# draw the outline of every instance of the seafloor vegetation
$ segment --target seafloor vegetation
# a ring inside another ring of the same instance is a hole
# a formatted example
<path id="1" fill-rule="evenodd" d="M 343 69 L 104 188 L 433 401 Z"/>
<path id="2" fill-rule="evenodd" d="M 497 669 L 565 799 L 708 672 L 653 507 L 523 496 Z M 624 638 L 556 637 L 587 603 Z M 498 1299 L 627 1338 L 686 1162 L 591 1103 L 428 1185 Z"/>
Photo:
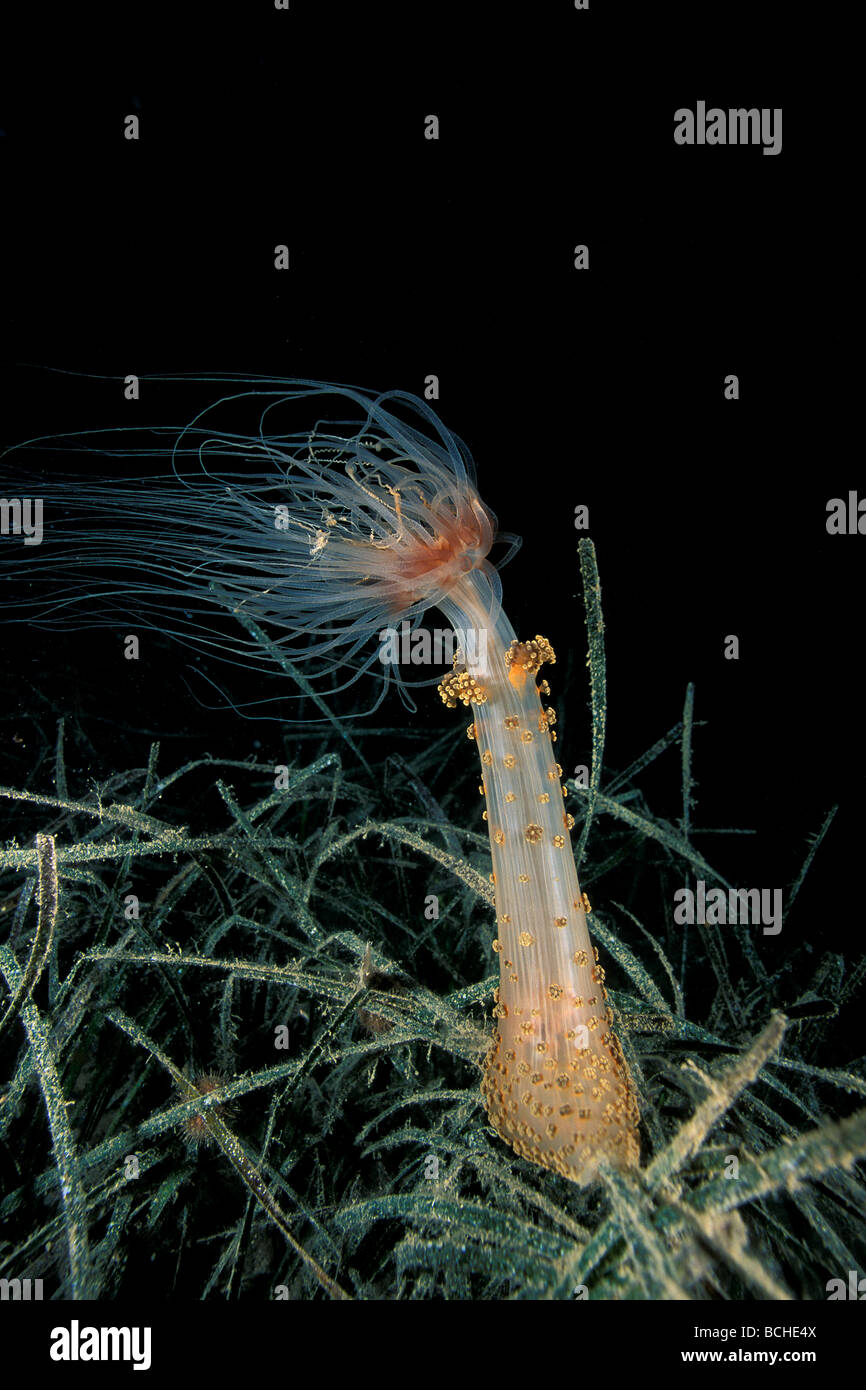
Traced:
<path id="1" fill-rule="evenodd" d="M 26 785 L 1 788 L 6 840 L 0 859 L 2 1001 L 0 1005 L 0 1278 L 42 1278 L 46 1297 L 286 1298 L 825 1299 L 827 1281 L 865 1266 L 866 1065 L 862 1056 L 839 1066 L 835 1028 L 857 1004 L 866 956 L 804 950 L 771 975 L 749 927 L 676 926 L 666 905 L 688 878 L 726 887 L 692 822 L 694 694 L 688 689 L 682 715 L 634 765 L 614 774 L 604 766 L 605 662 L 594 551 L 582 542 L 594 746 L 590 786 L 570 785 L 579 865 L 623 1046 L 640 1095 L 642 1167 L 634 1176 L 612 1173 L 587 1190 L 518 1158 L 489 1129 L 478 1090 L 495 983 L 488 838 L 475 816 L 477 774 L 458 723 L 434 732 L 332 719 L 274 736 L 273 757 L 211 754 L 180 763 L 154 742 L 147 762 L 94 782 L 78 774 L 93 745 L 56 696 L 32 716 L 40 731 Z M 683 791 L 678 821 L 653 814 L 641 777 L 661 766 Z M 787 914 L 834 818 L 816 813 L 813 840 L 785 904 Z M 582 703 L 586 678 L 578 661 L 559 703 Z M 21 720 L 5 717 L 7 744 Z"/>

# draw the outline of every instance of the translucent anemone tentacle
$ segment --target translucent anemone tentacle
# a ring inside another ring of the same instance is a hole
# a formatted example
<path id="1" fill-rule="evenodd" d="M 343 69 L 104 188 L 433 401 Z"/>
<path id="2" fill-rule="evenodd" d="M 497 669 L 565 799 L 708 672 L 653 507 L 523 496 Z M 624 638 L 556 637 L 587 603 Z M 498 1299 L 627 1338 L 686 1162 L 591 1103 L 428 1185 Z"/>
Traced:
<path id="1" fill-rule="evenodd" d="M 15 614 L 18 620 L 70 629 L 136 621 L 245 668 L 274 669 L 273 649 L 336 692 L 373 671 L 401 686 L 430 684 L 436 677 L 408 680 L 404 669 L 384 669 L 379 659 L 379 631 L 405 619 L 414 625 L 469 568 L 484 568 L 498 602 L 499 576 L 486 558 L 495 538 L 495 519 L 477 495 L 472 454 L 424 400 L 399 391 L 371 393 L 353 387 L 303 380 L 249 382 L 223 375 L 206 379 L 233 383 L 233 388 L 181 426 L 97 431 L 29 440 L 22 448 L 50 456 L 41 476 L 32 480 L 44 498 L 46 540 L 38 555 L 3 554 L 6 575 L 17 569 L 29 587 Z M 70 452 L 87 455 L 89 463 L 118 460 L 141 475 L 76 477 L 57 473 L 57 462 Z M 274 648 L 265 650 L 229 619 L 242 613 L 265 629 Z"/>

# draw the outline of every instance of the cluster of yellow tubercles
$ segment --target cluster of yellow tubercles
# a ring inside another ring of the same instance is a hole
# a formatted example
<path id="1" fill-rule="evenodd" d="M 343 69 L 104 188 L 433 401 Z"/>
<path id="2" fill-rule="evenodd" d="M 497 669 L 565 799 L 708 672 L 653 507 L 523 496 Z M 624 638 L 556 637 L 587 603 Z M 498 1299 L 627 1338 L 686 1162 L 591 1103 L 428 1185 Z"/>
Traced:
<path id="1" fill-rule="evenodd" d="M 488 698 L 485 688 L 467 671 L 452 671 L 445 676 L 438 686 L 438 693 L 447 707 L 452 709 L 457 707 L 458 701 L 467 706 L 472 703 L 477 704 L 485 703 Z"/>
<path id="2" fill-rule="evenodd" d="M 554 1041 L 536 1040 L 541 1009 L 535 1007 L 518 1026 L 496 990 L 494 1013 L 502 1029 L 508 1028 L 508 1041 L 499 1031 L 487 1056 L 482 1091 L 493 1128 L 522 1156 L 577 1182 L 592 1178 L 601 1157 L 619 1167 L 632 1167 L 640 1160 L 637 1138 L 638 1111 L 631 1081 L 619 1041 L 611 1027 L 613 1020 L 596 947 L 591 954 L 582 948 L 574 953 L 574 964 L 590 972 L 593 994 L 571 999 L 574 1008 L 591 1007 L 597 1011 L 588 1018 L 582 1040 L 574 1027 L 566 1035 L 574 1045 L 568 1058 L 554 1057 Z M 547 997 L 558 1006 L 568 1005 L 568 991 L 556 980 L 548 984 Z M 537 944 L 531 933 L 523 931 L 517 938 L 519 947 L 528 952 Z M 503 959 L 503 980 L 513 968 L 513 961 Z M 554 925 L 564 930 L 566 918 L 556 917 Z M 503 944 L 497 939 L 492 948 L 502 956 Z M 519 977 L 513 973 L 507 978 L 516 983 Z M 516 1015 L 524 1015 L 524 1008 L 516 1008 Z"/>
<path id="3" fill-rule="evenodd" d="M 556 660 L 555 654 L 549 640 L 539 634 L 533 639 L 524 642 L 513 640 L 505 653 L 505 663 L 510 667 L 520 668 L 526 676 L 535 674 L 544 663 L 555 664 Z"/>

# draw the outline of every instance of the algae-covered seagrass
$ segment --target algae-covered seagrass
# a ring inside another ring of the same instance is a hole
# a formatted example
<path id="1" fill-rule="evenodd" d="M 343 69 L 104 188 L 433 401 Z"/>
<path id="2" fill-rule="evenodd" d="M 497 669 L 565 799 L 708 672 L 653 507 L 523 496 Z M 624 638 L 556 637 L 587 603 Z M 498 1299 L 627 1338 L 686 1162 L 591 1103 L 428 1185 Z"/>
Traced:
<path id="1" fill-rule="evenodd" d="M 518 641 L 505 615 L 490 551 L 496 523 L 478 495 L 470 453 L 423 402 L 314 382 L 234 383 L 217 406 L 182 429 L 66 439 L 74 449 L 167 459 L 162 481 L 45 475 L 46 515 L 57 522 L 53 548 L 15 617 L 44 624 L 132 623 L 279 678 L 297 700 L 286 723 L 269 723 L 267 755 L 200 747 L 174 766 L 154 742 L 140 767 L 114 769 L 96 784 L 69 770 L 71 741 L 80 766 L 87 739 L 77 717 L 72 741 L 61 689 L 26 715 L 52 743 L 21 786 L 5 788 L 8 846 L 0 855 L 7 926 L 0 962 L 8 990 L 2 1018 L 3 1276 L 46 1278 L 57 1296 L 108 1296 L 134 1288 L 146 1255 L 169 1291 L 431 1297 L 651 1297 L 816 1297 L 844 1260 L 863 1262 L 864 1067 L 821 1065 L 835 1015 L 857 996 L 865 962 L 842 955 L 793 963 L 781 1013 L 770 1008 L 771 976 L 747 928 L 681 930 L 655 906 L 689 875 L 727 887 L 698 847 L 692 812 L 693 689 L 678 723 L 619 774 L 603 767 L 606 696 L 601 589 L 592 542 L 579 544 L 586 626 Z M 465 703 L 481 763 L 481 800 L 465 756 L 465 732 L 412 719 L 414 700 L 398 670 L 381 661 L 380 634 L 406 619 L 415 627 L 434 604 L 461 639 L 453 671 L 436 675 L 445 704 Z M 587 644 L 592 725 L 570 735 L 593 746 L 588 785 L 561 777 L 553 742 L 583 704 Z M 640 777 L 657 760 L 683 783 L 678 826 L 651 813 Z M 658 887 L 641 912 L 621 905 L 630 864 Z M 610 998 L 589 935 L 575 858 L 593 898 L 592 931 L 608 964 Z M 556 646 L 559 719 L 540 701 Z M 255 411 L 256 427 L 219 426 L 224 409 Z M 820 825 L 786 910 L 833 820 Z M 393 675 L 411 714 L 382 703 Z M 684 999 L 705 996 L 710 1014 L 687 1019 Z M 358 691 L 380 724 L 356 719 Z M 19 575 L 32 556 L 2 556 Z M 482 1007 L 494 1000 L 494 1037 Z"/>

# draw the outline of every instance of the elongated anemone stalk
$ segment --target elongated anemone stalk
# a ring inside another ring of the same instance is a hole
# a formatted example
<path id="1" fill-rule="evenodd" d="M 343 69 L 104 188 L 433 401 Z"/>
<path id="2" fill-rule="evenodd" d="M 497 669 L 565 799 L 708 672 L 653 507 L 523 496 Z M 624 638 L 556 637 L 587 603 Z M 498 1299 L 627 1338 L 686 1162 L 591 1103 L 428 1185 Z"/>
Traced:
<path id="1" fill-rule="evenodd" d="M 253 638 L 230 645 L 206 620 L 225 601 L 267 627 L 278 650 L 345 684 L 374 668 L 387 678 L 376 647 L 380 628 L 439 607 L 454 630 L 477 638 L 439 688 L 446 705 L 470 707 L 479 751 L 493 864 L 501 977 L 496 1006 L 498 1030 L 484 1068 L 483 1097 L 495 1130 L 521 1155 L 582 1184 L 595 1180 L 601 1161 L 623 1168 L 639 1162 L 637 1101 L 606 1000 L 604 974 L 590 941 L 554 748 L 553 712 L 540 704 L 549 687 L 537 674 L 555 656 L 545 638 L 519 643 L 501 605 L 501 583 L 489 559 L 496 522 L 477 494 L 471 454 L 423 401 L 399 392 L 370 396 L 356 389 L 306 381 L 274 381 L 235 391 L 196 418 L 163 453 L 172 459 L 172 475 L 161 481 L 67 482 L 45 487 L 47 528 L 54 499 L 78 524 L 53 527 L 56 548 L 40 575 L 28 553 L 17 561 L 32 581 L 53 586 L 49 598 L 35 599 L 21 617 L 65 624 L 84 605 L 87 623 L 111 621 L 136 609 L 173 634 L 238 660 L 267 659 Z M 282 416 L 297 401 L 332 397 L 353 403 L 354 420 L 289 430 Z M 218 429 L 211 414 L 225 402 L 258 410 L 257 433 L 245 435 Z M 404 421 L 407 411 L 423 418 L 429 435 Z M 102 450 L 121 457 L 142 452 L 104 444 Z M 236 471 L 219 471 L 214 463 L 231 458 Z M 73 448 L 93 447 L 76 435 Z M 265 462 L 266 474 L 249 472 Z"/>
<path id="2" fill-rule="evenodd" d="M 536 680 L 542 664 L 556 659 L 545 637 L 519 643 L 501 607 L 490 625 L 491 600 L 483 573 L 473 572 L 452 587 L 438 603 L 456 629 L 486 629 L 484 668 L 470 660 L 440 683 L 440 694 L 449 707 L 461 700 L 475 715 L 468 732 L 478 745 L 493 865 L 500 978 L 495 1009 L 499 1028 L 485 1063 L 482 1093 L 493 1127 L 521 1155 L 583 1185 L 595 1180 L 600 1160 L 622 1169 L 638 1164 L 638 1105 L 604 990 L 604 972 L 590 938 L 570 840 L 573 817 L 565 810 L 560 768 L 553 755 L 555 711 L 542 706 L 540 695 L 550 693 L 546 680 Z"/>

